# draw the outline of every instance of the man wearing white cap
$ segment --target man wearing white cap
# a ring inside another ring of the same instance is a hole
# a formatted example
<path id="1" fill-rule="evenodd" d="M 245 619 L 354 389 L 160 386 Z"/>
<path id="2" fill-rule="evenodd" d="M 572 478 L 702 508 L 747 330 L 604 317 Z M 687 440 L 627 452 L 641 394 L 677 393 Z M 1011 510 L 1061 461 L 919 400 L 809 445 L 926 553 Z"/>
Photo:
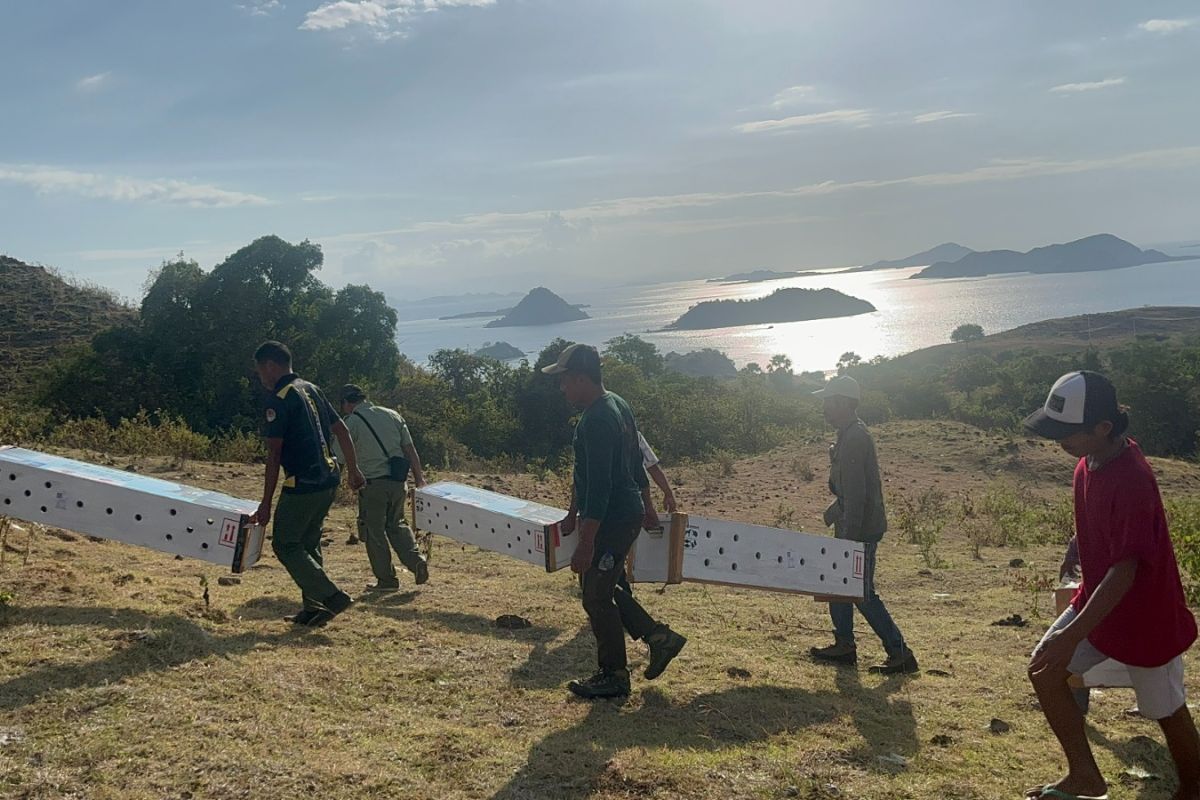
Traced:
<path id="1" fill-rule="evenodd" d="M 838 431 L 837 442 L 830 449 L 831 465 L 829 486 L 836 499 L 825 512 L 824 522 L 834 528 L 836 537 L 864 543 L 864 598 L 852 604 L 841 602 L 830 603 L 830 614 L 834 626 L 835 644 L 826 647 L 812 647 L 809 652 L 815 659 L 830 663 L 853 665 L 857 663 L 853 613 L 856 606 L 883 644 L 887 654 L 886 661 L 870 668 L 871 672 L 886 674 L 915 673 L 919 665 L 874 587 L 877 547 L 887 528 L 881 478 L 874 442 L 857 412 L 861 396 L 859 384 L 850 376 L 840 375 L 829 380 L 824 388 L 814 393 L 823 399 L 823 411 L 826 422 Z"/>
<path id="2" fill-rule="evenodd" d="M 1076 460 L 1073 483 L 1076 536 L 1082 579 L 1071 604 L 1052 625 L 1034 651 L 1027 671 L 1042 709 L 1068 760 L 1068 774 L 1056 782 L 1029 789 L 1026 797 L 1077 800 L 1107 797 L 1107 785 L 1088 744 L 1083 715 L 1073 698 L 1068 680 L 1111 658 L 1126 667 L 1142 715 L 1160 723 L 1181 783 L 1173 798 L 1200 798 L 1200 739 L 1186 703 L 1182 656 L 1197 638 L 1196 621 L 1187 606 L 1164 509 L 1154 473 L 1136 442 L 1125 435 L 1130 419 L 1118 403 L 1113 383 L 1099 373 L 1084 371 L 1065 374 L 1054 384 L 1043 407 L 1025 420 L 1026 428 L 1057 443 Z"/>

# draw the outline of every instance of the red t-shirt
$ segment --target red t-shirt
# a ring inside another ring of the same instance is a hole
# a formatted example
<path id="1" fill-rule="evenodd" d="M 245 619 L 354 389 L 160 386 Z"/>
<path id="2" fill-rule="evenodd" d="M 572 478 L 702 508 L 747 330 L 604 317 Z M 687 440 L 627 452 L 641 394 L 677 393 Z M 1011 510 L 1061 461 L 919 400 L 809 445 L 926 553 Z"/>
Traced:
<path id="1" fill-rule="evenodd" d="M 1136 442 L 1130 440 L 1122 453 L 1098 470 L 1088 470 L 1085 459 L 1081 459 L 1073 476 L 1076 531 L 1083 579 L 1072 604 L 1081 611 L 1092 593 L 1113 566 L 1130 558 L 1138 561 L 1134 582 L 1119 604 L 1092 631 L 1088 639 L 1101 653 L 1131 666 L 1159 667 L 1188 649 L 1197 636 L 1196 621 L 1187 607 L 1159 490 L 1152 470 Z"/>

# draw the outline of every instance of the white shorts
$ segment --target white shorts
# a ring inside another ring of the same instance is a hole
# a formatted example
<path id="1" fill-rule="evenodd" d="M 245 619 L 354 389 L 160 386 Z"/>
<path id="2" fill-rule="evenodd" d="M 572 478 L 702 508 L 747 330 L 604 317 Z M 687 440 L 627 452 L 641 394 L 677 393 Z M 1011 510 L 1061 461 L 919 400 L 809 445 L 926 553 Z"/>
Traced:
<path id="1" fill-rule="evenodd" d="M 1077 647 L 1068 666 L 1068 671 L 1076 675 L 1083 676 L 1094 668 L 1106 662 L 1111 662 L 1111 666 L 1124 670 L 1128 676 L 1128 683 L 1135 691 L 1139 710 L 1142 716 L 1155 720 L 1160 720 L 1171 716 L 1185 704 L 1186 698 L 1183 680 L 1183 660 L 1181 655 L 1161 666 L 1150 668 L 1131 666 L 1110 658 L 1094 647 L 1089 640 L 1084 639 Z M 1070 605 L 1050 627 L 1034 651 L 1034 655 L 1041 649 L 1046 639 L 1051 633 L 1063 629 L 1075 619 L 1077 611 Z"/>

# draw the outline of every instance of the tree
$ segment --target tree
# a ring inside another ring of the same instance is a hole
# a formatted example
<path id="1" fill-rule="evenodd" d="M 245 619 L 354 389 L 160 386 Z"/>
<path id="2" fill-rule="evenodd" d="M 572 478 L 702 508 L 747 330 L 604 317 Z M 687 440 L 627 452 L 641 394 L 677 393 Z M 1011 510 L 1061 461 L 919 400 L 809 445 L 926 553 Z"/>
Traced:
<path id="1" fill-rule="evenodd" d="M 768 363 L 767 370 L 768 374 L 784 373 L 790 375 L 792 372 L 792 362 L 790 358 L 783 354 L 777 354 L 772 356 Z"/>
<path id="2" fill-rule="evenodd" d="M 646 341 L 635 335 L 629 334 L 624 334 L 606 342 L 604 354 L 613 360 L 636 367 L 646 377 L 655 377 L 663 372 L 665 364 L 664 358 L 655 345 Z"/>
<path id="3" fill-rule="evenodd" d="M 951 341 L 955 343 L 967 343 L 984 338 L 984 329 L 978 324 L 969 323 L 960 325 L 951 333 Z"/>
<path id="4" fill-rule="evenodd" d="M 858 366 L 862 364 L 862 357 L 852 351 L 847 351 L 840 356 L 836 365 L 839 374 L 845 373 L 849 368 Z"/>

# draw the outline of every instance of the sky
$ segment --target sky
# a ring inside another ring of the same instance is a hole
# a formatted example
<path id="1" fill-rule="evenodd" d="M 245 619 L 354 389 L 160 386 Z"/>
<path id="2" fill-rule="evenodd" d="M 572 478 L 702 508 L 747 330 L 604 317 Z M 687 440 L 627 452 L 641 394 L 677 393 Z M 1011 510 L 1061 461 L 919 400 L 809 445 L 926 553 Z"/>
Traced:
<path id="1" fill-rule="evenodd" d="M 0 254 L 57 267 L 137 300 L 149 271 L 180 252 L 209 268 L 262 234 L 318 242 L 326 253 L 321 278 L 333 286 L 367 282 L 398 304 L 433 294 L 609 286 L 721 275 L 744 270 L 834 267 L 902 256 L 950 240 L 978 249 L 1032 247 L 1108 231 L 1143 246 L 1200 238 L 1200 4 L 1189 2 L 874 0 L 0 0 Z"/>

